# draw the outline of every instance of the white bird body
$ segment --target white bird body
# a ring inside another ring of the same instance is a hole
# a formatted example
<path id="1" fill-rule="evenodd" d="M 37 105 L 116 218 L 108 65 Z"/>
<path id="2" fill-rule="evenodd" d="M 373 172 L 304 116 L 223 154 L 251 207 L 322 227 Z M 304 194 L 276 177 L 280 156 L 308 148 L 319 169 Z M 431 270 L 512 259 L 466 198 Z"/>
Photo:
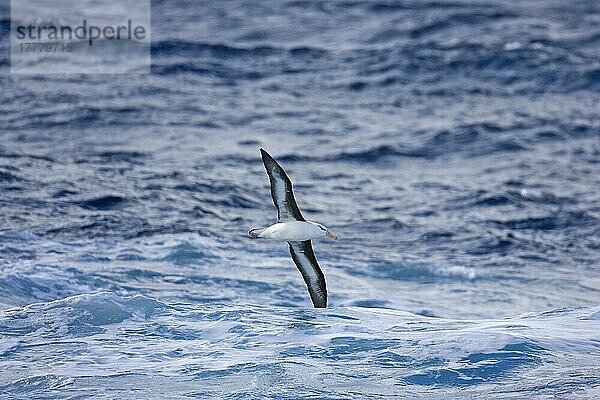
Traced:
<path id="1" fill-rule="evenodd" d="M 302 241 L 320 238 L 325 236 L 328 231 L 327 228 L 320 224 L 310 221 L 292 221 L 288 222 L 279 222 L 261 230 L 261 229 L 251 231 L 251 236 L 256 237 L 276 240 L 291 241 Z"/>

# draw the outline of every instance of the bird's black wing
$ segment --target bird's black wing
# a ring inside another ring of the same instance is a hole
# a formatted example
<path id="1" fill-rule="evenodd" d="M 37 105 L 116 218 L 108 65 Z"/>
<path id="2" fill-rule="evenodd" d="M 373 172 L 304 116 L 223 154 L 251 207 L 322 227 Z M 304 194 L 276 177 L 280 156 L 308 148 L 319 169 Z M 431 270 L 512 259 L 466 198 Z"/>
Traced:
<path id="1" fill-rule="evenodd" d="M 306 284 L 313 304 L 315 308 L 325 308 L 327 305 L 327 293 L 325 277 L 317 261 L 312 248 L 311 240 L 305 241 L 292 241 L 288 242 L 291 255 L 293 260 L 300 272 Z"/>
<path id="2" fill-rule="evenodd" d="M 269 177 L 272 199 L 278 211 L 278 222 L 305 221 L 303 216 L 298 207 L 293 193 L 291 181 L 283 169 L 274 158 L 269 155 L 265 150 L 261 148 L 261 155 L 267 173 Z"/>

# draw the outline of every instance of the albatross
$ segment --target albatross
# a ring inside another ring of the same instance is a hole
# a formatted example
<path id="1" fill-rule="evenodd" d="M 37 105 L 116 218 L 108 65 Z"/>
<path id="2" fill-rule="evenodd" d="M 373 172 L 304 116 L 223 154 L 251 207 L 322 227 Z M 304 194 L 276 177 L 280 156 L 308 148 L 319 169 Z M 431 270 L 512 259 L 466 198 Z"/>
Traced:
<path id="1" fill-rule="evenodd" d="M 314 307 L 324 309 L 327 305 L 327 291 L 325 277 L 318 263 L 313 251 L 311 240 L 326 237 L 333 240 L 338 240 L 338 237 L 325 226 L 319 223 L 306 220 L 303 216 L 294 197 L 291 180 L 277 161 L 262 148 L 260 150 L 263 163 L 269 178 L 272 199 L 278 213 L 277 223 L 265 228 L 257 228 L 249 230 L 249 236 L 253 238 L 262 238 L 274 240 L 287 241 L 292 259 L 299 270 L 306 284 Z"/>

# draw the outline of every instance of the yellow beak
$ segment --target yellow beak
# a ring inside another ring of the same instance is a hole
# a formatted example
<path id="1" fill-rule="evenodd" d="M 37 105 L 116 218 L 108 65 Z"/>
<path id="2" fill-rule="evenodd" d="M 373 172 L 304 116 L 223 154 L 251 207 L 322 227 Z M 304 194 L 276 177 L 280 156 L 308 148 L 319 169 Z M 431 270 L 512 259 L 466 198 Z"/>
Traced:
<path id="1" fill-rule="evenodd" d="M 328 230 L 327 229 L 326 236 L 327 237 L 330 239 L 334 240 L 338 240 L 339 239 L 338 236 L 337 236 L 330 231 Z"/>

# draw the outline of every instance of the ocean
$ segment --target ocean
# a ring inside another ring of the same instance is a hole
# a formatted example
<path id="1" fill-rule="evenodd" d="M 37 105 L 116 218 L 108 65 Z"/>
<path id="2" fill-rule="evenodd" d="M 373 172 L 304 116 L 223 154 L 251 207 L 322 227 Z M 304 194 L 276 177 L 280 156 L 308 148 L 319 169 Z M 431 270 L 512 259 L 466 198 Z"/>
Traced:
<path id="1" fill-rule="evenodd" d="M 0 2 L 0 398 L 5 399 L 414 399 L 594 399 L 600 397 L 600 9 L 598 1 L 342 0 L 252 1 L 152 1 L 150 73 L 42 75 L 10 74 L 10 2 Z M 329 308 L 313 309 L 302 278 L 292 261 L 285 243 L 249 239 L 247 230 L 277 221 L 259 151 L 263 146 L 290 174 L 300 209 L 308 219 L 321 222 L 341 237 L 339 241 L 317 240 L 312 244 L 328 283 Z"/>

